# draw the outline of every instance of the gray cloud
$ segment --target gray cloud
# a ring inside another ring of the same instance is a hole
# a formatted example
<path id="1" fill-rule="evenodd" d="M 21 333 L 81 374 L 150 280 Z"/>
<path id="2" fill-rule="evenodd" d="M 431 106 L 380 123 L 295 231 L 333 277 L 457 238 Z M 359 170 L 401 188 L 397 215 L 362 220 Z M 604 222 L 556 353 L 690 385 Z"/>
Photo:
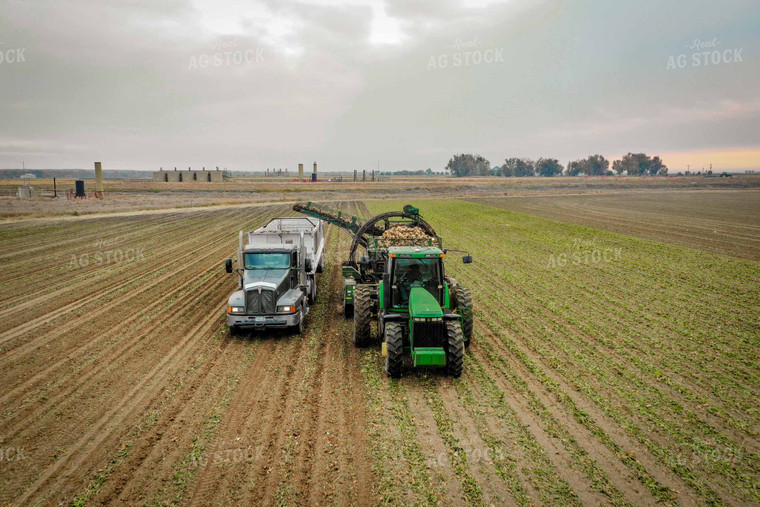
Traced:
<path id="1" fill-rule="evenodd" d="M 383 169 L 442 168 L 453 152 L 478 151 L 496 164 L 507 156 L 554 156 L 563 161 L 597 152 L 612 156 L 629 151 L 666 152 L 740 147 L 759 148 L 755 133 L 760 129 L 760 75 L 758 33 L 760 6 L 752 1 L 709 2 L 579 2 L 515 0 L 503 3 L 333 1 L 327 2 L 264 1 L 255 3 L 230 2 L 3 2 L 0 23 L 0 51 L 24 47 L 25 63 L 0 63 L 0 166 L 85 167 L 100 158 L 110 167 L 144 169 L 175 166 L 223 165 L 240 170 L 287 167 L 317 159 L 325 169 L 372 169 L 380 159 Z M 670 56 L 695 52 L 686 47 L 696 39 L 716 42 L 719 51 L 740 47 L 741 62 L 667 69 Z M 455 66 L 456 53 L 498 51 L 497 61 Z M 251 60 L 235 63 L 235 52 Z"/>

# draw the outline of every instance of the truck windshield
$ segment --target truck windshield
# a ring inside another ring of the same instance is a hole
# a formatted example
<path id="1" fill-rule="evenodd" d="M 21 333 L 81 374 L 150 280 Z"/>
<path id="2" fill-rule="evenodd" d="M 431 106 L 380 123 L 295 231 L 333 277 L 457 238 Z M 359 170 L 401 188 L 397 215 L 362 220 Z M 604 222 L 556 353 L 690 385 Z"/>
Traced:
<path id="1" fill-rule="evenodd" d="M 290 267 L 290 255 L 287 253 L 245 253 L 245 269 L 286 269 Z"/>

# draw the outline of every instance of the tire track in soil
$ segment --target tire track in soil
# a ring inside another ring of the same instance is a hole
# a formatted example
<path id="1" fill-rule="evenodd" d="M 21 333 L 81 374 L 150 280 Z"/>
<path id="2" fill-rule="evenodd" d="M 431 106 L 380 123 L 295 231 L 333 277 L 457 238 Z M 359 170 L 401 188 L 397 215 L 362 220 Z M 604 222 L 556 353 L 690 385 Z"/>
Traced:
<path id="1" fill-rule="evenodd" d="M 149 278 L 152 274 L 165 270 L 167 264 L 160 259 L 165 258 L 175 251 L 182 251 L 183 254 L 173 259 L 176 264 L 185 259 L 193 259 L 197 253 L 208 249 L 209 243 L 214 244 L 224 241 L 230 226 L 221 219 L 219 224 L 212 230 L 214 234 L 209 242 L 192 250 L 188 250 L 187 246 L 199 243 L 195 237 L 188 240 L 172 246 L 169 250 L 162 252 L 161 257 L 157 257 L 155 266 L 149 271 L 143 270 L 129 276 L 122 282 L 107 287 L 95 289 L 89 296 L 80 297 L 75 301 L 0 333 L 0 345 L 17 338 L 34 329 L 43 325 L 52 323 L 56 318 L 70 313 L 89 303 L 94 302 L 110 292 L 115 292 L 130 285 L 143 278 Z M 168 271 L 158 279 L 136 291 L 133 295 L 139 294 L 176 275 L 176 272 Z M 97 315 L 102 315 L 119 304 L 123 304 L 124 299 L 117 299 L 105 305 L 101 305 L 97 311 Z M 46 335 L 44 334 L 25 343 L 27 350 L 39 341 L 43 340 Z M 61 335 L 63 331 L 73 326 L 69 323 L 61 325 L 56 331 Z M 15 349 L 4 357 L 13 358 L 16 351 Z M 192 269 L 191 265 L 183 269 Z M 206 258 L 211 255 L 207 254 L 202 258 Z M 90 312 L 89 317 L 95 315 Z"/>
<path id="2" fill-rule="evenodd" d="M 471 473 L 483 491 L 484 501 L 489 505 L 517 505 L 510 491 L 502 481 L 494 467 L 493 462 L 487 459 L 489 447 L 480 436 L 477 426 L 461 403 L 459 396 L 450 379 L 443 379 L 436 382 L 436 389 L 442 401 L 446 411 L 457 424 L 452 428 L 455 436 L 461 444 L 467 455 Z"/>
<path id="3" fill-rule="evenodd" d="M 670 491 L 675 493 L 679 502 L 683 505 L 696 505 L 700 502 L 685 482 L 659 462 L 657 458 L 652 455 L 649 450 L 634 439 L 626 435 L 623 430 L 606 415 L 580 393 L 566 383 L 551 370 L 545 367 L 541 371 L 560 388 L 564 396 L 568 397 L 578 409 L 587 414 L 592 422 L 624 453 L 635 458 L 652 478 Z M 486 329 L 481 331 L 481 336 L 488 336 L 490 344 L 495 344 L 499 354 L 506 358 L 512 355 L 493 332 Z M 535 364 L 545 366 L 533 352 L 519 345 L 516 341 L 512 340 Z M 552 413 L 564 412 L 567 417 L 567 410 L 553 401 L 550 408 Z M 538 384 L 533 376 L 525 376 L 521 377 L 529 381 L 530 385 Z M 597 441 L 599 437 L 592 435 L 585 427 L 580 429 L 585 429 L 588 434 L 585 438 Z M 543 387 L 544 395 L 554 397 L 559 395 L 550 393 Z M 578 440 L 582 442 L 588 442 L 591 440 Z M 537 386 L 532 391 L 538 392 Z"/>
<path id="4" fill-rule="evenodd" d="M 133 332 L 145 327 L 149 329 L 128 338 L 126 346 L 121 342 L 111 344 L 98 359 L 88 363 L 89 367 L 84 367 L 67 376 L 59 377 L 54 396 L 47 398 L 45 403 L 29 413 L 17 413 L 13 419 L 0 422 L 0 430 L 3 436 L 2 441 L 9 440 L 28 427 L 31 420 L 43 417 L 51 410 L 60 411 L 63 406 L 72 401 L 72 394 L 103 372 L 110 373 L 114 368 L 118 368 L 121 359 L 129 360 L 133 352 L 139 353 L 146 342 L 155 331 L 155 327 L 149 322 L 131 329 Z M 74 359 L 70 357 L 64 357 L 44 370 L 30 378 L 26 383 L 3 396 L 3 403 L 11 395 L 20 393 L 22 398 L 30 397 L 29 384 L 50 378 L 53 370 Z M 181 298 L 185 301 L 181 306 L 172 308 L 174 318 L 178 319 L 193 315 L 193 307 L 198 304 L 198 300 L 218 292 L 219 286 L 207 286 L 194 297 Z M 151 306 L 160 306 L 164 301 L 181 293 L 195 282 L 192 278 L 178 287 L 169 291 Z M 126 328 L 135 317 L 125 320 L 122 328 Z M 205 273 L 217 268 L 208 268 Z M 5 423 L 13 423 L 6 428 Z"/>
<path id="5" fill-rule="evenodd" d="M 188 371 L 183 373 L 176 382 L 179 386 L 176 393 L 163 393 L 145 409 L 145 413 L 160 413 L 158 420 L 141 434 L 136 435 L 136 443 L 130 448 L 128 456 L 119 463 L 120 467 L 110 474 L 109 481 L 96 492 L 102 500 L 93 499 L 92 503 L 111 504 L 117 500 L 126 504 L 149 503 L 149 497 L 157 493 L 151 489 L 160 488 L 167 481 L 174 478 L 170 467 L 181 455 L 183 448 L 182 444 L 190 445 L 186 421 L 191 421 L 196 410 L 195 401 L 198 391 L 224 377 L 217 367 L 221 364 L 235 364 L 240 361 L 241 351 L 231 340 L 220 340 L 216 343 L 206 342 L 208 352 L 196 355 L 195 362 L 188 366 Z M 78 484 L 87 484 L 87 476 L 81 473 L 79 478 L 67 482 Z M 108 459 L 101 456 L 99 470 L 104 470 Z M 118 446 L 111 444 L 107 446 L 112 453 Z M 219 330 L 223 324 L 219 321 L 215 326 Z M 96 469 L 94 462 L 89 468 Z M 112 462 L 118 458 L 112 457 Z"/>
<path id="6" fill-rule="evenodd" d="M 545 451 L 555 469 L 569 485 L 584 505 L 597 505 L 610 503 L 609 497 L 593 489 L 589 483 L 589 478 L 580 472 L 569 453 L 564 447 L 557 442 L 555 437 L 548 433 L 539 417 L 533 413 L 525 400 L 520 399 L 521 395 L 511 388 L 498 372 L 484 361 L 479 363 L 493 379 L 498 388 L 504 392 L 505 398 L 520 424 L 528 429 L 533 437 Z"/>
<path id="7" fill-rule="evenodd" d="M 301 421 L 294 415 L 302 406 L 301 413 L 305 415 L 317 402 L 318 389 L 314 387 L 324 378 L 326 354 L 322 353 L 320 361 L 313 357 L 315 350 L 322 350 L 327 346 L 325 335 L 330 331 L 325 322 L 317 322 L 318 315 L 331 305 L 327 298 L 339 294 L 336 283 L 342 279 L 336 266 L 329 266 L 318 282 L 320 288 L 318 302 L 310 313 L 305 335 L 288 337 L 279 341 L 284 349 L 271 353 L 272 360 L 257 367 L 266 370 L 264 378 L 253 369 L 247 373 L 240 390 L 229 410 L 241 415 L 231 415 L 220 431 L 217 441 L 222 442 L 240 438 L 255 449 L 255 459 L 242 463 L 228 463 L 223 467 L 212 467 L 211 463 L 202 471 L 192 495 L 192 503 L 198 505 L 231 501 L 243 501 L 257 503 L 275 500 L 284 478 L 291 487 L 305 486 L 301 480 L 303 468 L 311 462 L 292 453 L 296 446 L 291 443 L 296 439 L 305 440 L 312 430 L 315 418 L 305 418 L 306 427 L 300 428 Z M 326 276 L 330 277 L 329 288 L 324 287 Z M 328 230 L 329 242 L 336 230 Z M 248 414 L 237 408 L 250 407 Z M 259 394 L 251 399 L 248 395 L 251 391 Z M 282 461 L 290 459 L 290 465 L 284 467 Z M 320 456 L 315 456 L 318 467 Z M 261 413 L 263 422 L 258 420 Z"/>
<path id="8" fill-rule="evenodd" d="M 260 488 L 251 492 L 253 502 L 267 504 L 297 502 L 308 496 L 308 473 L 302 473 L 303 467 L 309 467 L 304 457 L 313 450 L 318 424 L 318 398 L 325 380 L 325 362 L 329 359 L 324 352 L 331 323 L 328 315 L 331 304 L 335 304 L 341 279 L 339 266 L 330 263 L 322 278 L 328 278 L 327 298 L 316 306 L 315 318 L 307 337 L 309 341 L 298 360 L 300 381 L 296 385 L 292 396 L 288 398 L 289 414 L 284 431 L 268 438 L 276 440 L 273 449 L 280 449 L 279 460 L 272 455 L 267 458 L 267 464 L 264 468 L 249 472 L 250 482 L 257 486 L 260 479 L 265 478 Z M 328 246 L 335 243 L 336 235 L 340 232 L 337 228 L 330 226 Z"/>
<path id="9" fill-rule="evenodd" d="M 614 487 L 619 491 L 634 505 L 652 505 L 658 501 L 638 479 L 611 451 L 594 437 L 590 432 L 574 419 L 556 402 L 540 383 L 535 380 L 530 372 L 523 368 L 517 367 L 514 361 L 510 361 L 511 366 L 517 371 L 520 378 L 526 381 L 527 387 L 540 403 L 543 408 L 563 427 L 576 442 L 583 445 L 584 449 L 601 469 Z M 490 364 L 486 368 L 490 368 L 494 365 Z M 503 349 L 502 354 L 507 353 Z"/>
<path id="10" fill-rule="evenodd" d="M 610 419 L 591 403 L 586 402 L 586 398 L 556 375 L 541 357 L 537 356 L 533 350 L 518 341 L 512 340 L 516 347 L 536 364 L 542 366 L 542 372 L 557 383 L 561 388 L 564 394 L 576 405 L 586 407 L 586 413 L 591 414 L 591 422 L 605 421 L 604 426 L 616 435 L 617 439 L 612 439 L 612 434 L 604 429 L 606 436 L 628 456 L 633 456 L 645 468 L 646 472 L 652 479 L 672 492 L 677 491 L 680 499 L 688 504 L 700 503 L 689 486 L 682 479 L 673 473 L 652 454 L 649 450 L 634 439 L 626 437 L 616 423 L 609 422 Z M 484 332 L 494 338 L 491 343 L 496 345 L 499 350 L 499 357 L 509 358 L 514 356 L 495 334 L 488 330 Z M 499 302 L 494 302 L 483 312 L 484 316 L 491 317 L 494 322 L 500 322 L 499 318 L 493 313 L 497 308 L 506 311 L 507 307 Z M 534 381 L 535 386 L 540 384 L 534 375 L 523 374 L 522 378 Z M 591 436 L 598 441 L 598 437 Z M 519 360 L 515 359 L 518 363 L 522 364 Z"/>
<path id="11" fill-rule="evenodd" d="M 498 463 L 501 473 L 506 476 L 504 479 L 511 482 L 510 493 L 519 504 L 534 505 L 541 503 L 542 494 L 538 491 L 536 482 L 546 474 L 541 467 L 542 464 L 546 465 L 549 460 L 545 453 L 536 458 L 530 456 L 526 449 L 532 445 L 544 451 L 536 441 L 531 439 L 528 429 L 518 424 L 516 417 L 511 411 L 504 413 L 509 408 L 502 401 L 506 395 L 496 387 L 494 381 L 483 373 L 482 367 L 470 361 L 470 365 L 464 372 L 465 381 L 458 386 L 463 392 L 459 399 L 473 398 L 465 407 L 471 419 L 478 418 L 481 422 L 482 430 L 479 426 L 481 439 L 488 439 L 494 442 L 494 464 Z M 477 380 L 473 371 L 477 372 L 489 386 L 483 385 Z M 547 475 L 556 475 L 556 470 L 551 469 Z M 493 392 L 498 393 L 501 397 L 493 399 Z M 571 487 L 563 482 L 559 486 Z M 474 342 L 467 354 L 475 347 Z M 540 463 L 542 457 L 545 463 Z"/>
<path id="12" fill-rule="evenodd" d="M 293 340 L 285 342 L 288 338 L 270 338 L 266 340 L 260 339 L 258 354 L 244 375 L 233 400 L 223 416 L 223 420 L 214 443 L 210 445 L 203 461 L 203 468 L 193 484 L 187 500 L 192 505 L 203 505 L 224 504 L 230 478 L 238 468 L 252 466 L 259 457 L 260 449 L 258 441 L 252 440 L 247 436 L 248 432 L 254 433 L 246 423 L 256 418 L 260 414 L 267 414 L 273 411 L 279 401 L 283 396 L 291 377 L 292 368 L 284 370 L 277 367 L 272 367 L 271 363 L 284 355 L 290 355 L 300 344 Z M 235 449 L 239 442 L 246 446 L 246 462 L 225 462 L 223 456 L 228 449 Z M 271 418 L 263 415 L 264 425 L 272 425 Z M 247 451 L 253 445 L 253 458 Z M 260 388 L 267 385 L 266 390 Z M 279 382 L 274 381 L 279 378 Z"/>
<path id="13" fill-rule="evenodd" d="M 165 268 L 166 264 L 158 259 L 150 271 L 138 270 L 139 266 L 129 263 L 125 263 L 121 265 L 127 273 L 126 279 L 106 287 L 99 287 L 89 280 L 85 280 L 82 285 L 93 285 L 97 287 L 86 295 L 78 295 L 75 301 L 64 306 L 56 308 L 38 317 L 0 333 L 0 345 L 22 335 L 26 332 L 50 321 L 52 313 L 61 314 L 69 313 L 88 303 L 98 299 L 110 291 L 115 291 L 127 286 L 137 280 L 148 276 Z M 189 240 L 160 253 L 166 255 L 173 251 L 180 250 L 192 244 L 195 240 Z M 23 303 L 12 308 L 15 312 L 25 308 L 30 303 Z M 107 278 L 112 274 L 111 270 L 104 270 L 103 278 Z M 65 288 L 61 292 L 69 292 L 79 287 L 74 286 Z M 130 274 L 130 268 L 135 268 L 136 273 Z M 190 252 L 180 258 L 190 257 Z M 222 230 L 222 226 L 217 226 L 216 230 Z M 55 298 L 61 293 L 54 293 Z M 201 251 L 198 247 L 194 252 Z"/>
<path id="14" fill-rule="evenodd" d="M 195 460 L 183 464 L 184 453 L 195 446 L 195 433 L 187 432 L 188 422 L 199 419 L 197 413 L 211 413 L 207 406 L 222 402 L 225 390 L 224 381 L 225 375 L 236 379 L 235 396 L 239 391 L 240 381 L 233 372 L 243 360 L 246 354 L 253 354 L 253 360 L 245 369 L 257 368 L 271 358 L 272 348 L 261 347 L 262 342 L 230 337 L 226 329 L 226 323 L 221 323 L 222 334 L 221 343 L 214 347 L 214 353 L 207 362 L 208 370 L 198 388 L 192 388 L 187 402 L 174 404 L 166 416 L 166 432 L 175 435 L 172 439 L 162 438 L 157 442 L 143 440 L 141 450 L 123 467 L 129 469 L 129 474 L 124 474 L 119 484 L 107 495 L 102 503 L 113 503 L 114 499 L 126 504 L 147 503 L 153 498 L 169 496 L 164 492 L 155 488 L 163 481 L 174 480 L 183 468 L 209 467 L 224 459 L 245 459 L 252 453 L 240 440 L 225 443 L 234 445 L 219 446 L 207 450 L 212 456 L 211 461 Z M 217 352 L 228 343 L 232 346 L 231 357 L 224 357 Z M 202 420 L 198 420 L 195 427 L 202 427 Z M 173 446 L 174 439 L 183 441 Z M 163 431 L 155 433 L 163 435 Z"/>
<path id="15" fill-rule="evenodd" d="M 464 493 L 461 486 L 461 482 L 449 460 L 449 448 L 438 433 L 437 426 L 433 413 L 422 393 L 422 387 L 418 379 L 408 377 L 402 381 L 410 410 L 414 415 L 418 436 L 417 440 L 422 450 L 431 473 L 431 480 L 434 484 L 435 489 L 444 493 L 442 500 L 448 505 L 467 505 Z"/>
<path id="16" fill-rule="evenodd" d="M 155 365 L 129 392 L 126 396 L 116 403 L 95 423 L 89 426 L 89 430 L 50 465 L 42 473 L 23 493 L 14 503 L 18 505 L 25 505 L 33 500 L 38 501 L 44 500 L 46 495 L 59 490 L 75 475 L 77 470 L 83 469 L 89 457 L 99 451 L 105 440 L 113 433 L 124 429 L 124 422 L 132 413 L 140 413 L 142 407 L 161 394 L 164 385 L 161 381 L 182 366 L 186 358 L 191 357 L 202 341 L 203 336 L 208 334 L 218 319 L 218 315 L 212 314 L 202 318 L 200 322 L 166 354 Z"/>
<path id="17" fill-rule="evenodd" d="M 218 305 L 216 300 L 221 299 L 222 291 L 226 292 L 225 288 L 226 281 L 220 278 L 218 282 L 214 284 L 209 284 L 205 287 L 209 290 L 202 291 L 202 296 L 208 296 L 216 293 L 215 297 L 212 296 L 209 306 L 216 308 Z M 82 440 L 80 440 L 69 453 L 59 457 L 57 462 L 52 465 L 45 473 L 36 484 L 39 485 L 41 480 L 44 482 L 46 477 L 51 477 L 56 469 L 60 468 L 62 463 L 67 462 L 73 453 L 84 454 L 80 453 Z M 173 357 L 181 347 L 181 345 L 186 344 L 190 346 L 190 352 L 194 351 L 195 343 L 188 344 L 187 337 L 179 345 L 175 345 L 169 351 L 169 353 L 160 364 L 165 364 L 167 357 Z M 130 397 L 136 394 L 134 388 L 126 398 L 113 409 L 109 414 L 111 414 L 120 407 L 126 407 L 120 413 L 125 415 L 129 408 L 134 409 L 134 405 L 130 399 L 130 404 L 123 403 Z M 201 316 L 197 313 L 191 313 L 189 324 L 197 322 Z M 142 385 L 158 371 L 154 368 L 149 375 L 143 378 L 143 381 L 138 384 L 138 386 Z M 196 295 L 194 303 L 203 306 L 207 304 L 204 301 Z M 105 418 L 101 418 L 99 422 L 94 426 L 97 428 L 103 427 L 105 422 L 107 422 Z M 197 327 L 207 325 L 208 320 L 203 320 L 195 328 L 196 331 L 203 328 Z M 112 423 L 109 427 L 108 433 L 115 431 L 119 426 Z M 159 375 L 153 380 L 152 385 L 154 385 L 166 375 Z M 25 493 L 25 498 L 29 496 L 34 490 L 34 486 Z M 184 353 L 178 357 L 187 357 L 188 353 Z M 181 367 L 183 363 L 181 362 L 171 364 L 173 365 L 177 364 Z M 94 432 L 90 431 L 87 435 L 92 436 Z M 145 395 L 137 399 L 139 400 L 144 399 Z M 152 363 L 153 359 L 147 359 Z M 82 419 L 81 416 L 77 418 Z M 97 441 L 102 442 L 102 440 Z"/>
<path id="18" fill-rule="evenodd" d="M 14 299 L 3 302 L 9 306 L 4 310 L 0 311 L 0 316 L 12 315 L 23 309 L 50 301 L 55 304 L 59 303 L 62 295 L 74 293 L 83 288 L 92 290 L 83 294 L 79 293 L 75 296 L 80 299 L 95 294 L 99 291 L 98 285 L 99 281 L 107 281 L 112 285 L 118 281 L 117 275 L 129 276 L 130 272 L 138 266 L 133 262 L 126 262 L 110 264 L 104 264 L 105 270 L 93 261 L 90 269 L 72 270 L 64 270 L 64 276 L 56 276 L 51 284 L 47 285 L 44 293 L 30 300 L 26 294 Z M 168 244 L 159 238 L 154 239 L 156 244 L 165 246 L 154 250 L 150 260 L 155 262 L 157 266 L 161 266 L 161 261 L 169 252 L 179 250 L 179 246 L 192 245 L 192 241 L 184 241 L 182 245 Z M 200 224 L 186 226 L 176 230 L 171 230 L 172 234 L 178 234 L 186 229 L 190 229 L 190 233 L 198 234 L 209 226 L 206 222 L 214 222 L 219 220 L 208 214 Z M 142 225 L 139 221 L 131 226 L 137 229 L 134 234 L 140 236 L 148 233 L 142 230 Z M 154 244 L 152 239 L 143 246 L 150 248 Z M 37 271 L 37 276 L 41 273 Z M 135 243 L 139 245 L 144 243 Z M 65 276 L 71 274 L 71 277 Z"/>
<path id="19" fill-rule="evenodd" d="M 362 389 L 357 370 L 359 360 L 357 352 L 350 341 L 349 321 L 343 317 L 340 257 L 335 256 L 328 260 L 331 271 L 330 287 L 324 309 L 325 317 L 331 324 L 324 349 L 322 369 L 324 373 L 317 402 L 310 407 L 306 419 L 307 425 L 304 441 L 295 462 L 295 474 L 293 480 L 301 488 L 297 497 L 311 504 L 334 502 L 342 505 L 368 504 L 371 498 L 372 472 L 366 453 L 368 445 L 365 439 L 366 422 L 361 395 Z M 348 247 L 348 235 L 333 227 L 334 233 L 338 235 L 337 242 L 331 249 L 342 254 Z M 316 421 L 315 425 L 309 425 L 308 421 Z"/>
<path id="20" fill-rule="evenodd" d="M 656 458 L 645 448 L 629 438 L 623 437 L 622 432 L 618 430 L 613 433 L 626 444 L 621 445 L 619 440 L 613 439 L 620 448 L 637 449 L 628 453 L 635 452 L 636 459 L 645 462 L 647 471 L 654 470 L 653 478 L 662 484 L 666 484 L 670 490 L 677 490 L 685 501 L 692 504 L 698 502 L 691 492 L 691 488 L 678 477 L 658 463 Z M 590 408 L 589 404 L 583 402 L 584 398 L 577 393 L 574 389 L 570 389 L 565 383 L 560 381 L 563 391 L 575 402 Z M 541 393 L 538 387 L 537 380 L 523 369 L 521 378 L 533 380 L 532 388 L 534 392 Z M 521 350 L 534 360 L 535 364 L 541 364 L 545 366 L 543 361 L 536 358 L 532 351 L 528 350 L 517 342 L 514 342 Z M 499 353 L 501 357 L 511 357 L 511 353 L 501 344 L 499 339 L 495 339 L 491 341 L 499 346 Z M 491 301 L 495 307 L 490 307 L 484 312 L 486 316 L 497 307 L 503 310 L 509 310 L 497 301 Z M 481 279 L 491 279 L 492 273 L 485 271 L 481 266 L 477 270 L 483 273 Z M 602 419 L 599 409 L 593 411 L 595 421 L 607 419 L 605 415 Z M 553 374 L 550 368 L 545 367 L 543 372 L 548 372 L 554 378 L 559 381 Z M 612 426 L 608 423 L 605 427 L 611 429 L 617 427 L 613 422 Z M 613 460 L 613 464 L 620 460 Z"/>
<path id="21" fill-rule="evenodd" d="M 511 352 L 489 328 L 479 328 L 480 339 L 486 338 L 490 346 L 495 347 L 497 356 L 501 361 L 508 362 L 510 366 L 526 384 L 526 388 L 534 395 L 548 413 L 559 422 L 578 443 L 583 443 L 584 448 L 599 466 L 616 489 L 622 493 L 635 505 L 650 504 L 656 500 L 637 476 L 594 435 L 574 419 L 555 399 L 555 395 L 549 392 L 521 362 L 515 358 Z M 687 485 L 671 474 L 661 476 L 672 479 L 666 484 L 679 484 L 678 489 L 674 486 L 669 487 L 669 491 L 690 491 Z M 495 370 L 500 370 L 484 351 L 479 357 L 493 376 Z M 488 306 L 483 312 L 485 319 L 494 319 Z M 575 401 L 570 391 L 565 384 L 563 393 Z M 608 434 L 620 449 L 624 448 Z M 524 347 L 512 340 L 523 352 Z M 693 504 L 696 499 L 692 498 L 688 504 Z M 664 471 L 661 467 L 657 467 L 659 473 Z M 630 439 L 626 439 L 626 443 L 630 445 Z M 598 415 L 598 411 L 594 410 L 593 414 Z M 620 436 L 621 432 L 616 432 L 616 436 Z M 650 465 L 655 462 L 649 459 Z M 642 446 L 636 446 L 640 451 Z M 637 461 L 640 455 L 636 453 Z"/>
<path id="22" fill-rule="evenodd" d="M 76 355 L 65 355 L 36 374 L 22 382 L 22 384 L 6 392 L 0 399 L 0 403 L 7 403 L 13 395 L 27 396 L 26 390 L 36 381 L 40 381 L 52 378 L 51 373 L 56 369 L 67 363 L 72 362 L 98 345 L 112 335 L 123 330 L 130 330 L 134 332 L 142 327 L 148 327 L 152 326 L 150 321 L 139 324 L 135 327 L 130 327 L 134 321 L 139 319 L 147 311 L 160 305 L 161 301 L 169 299 L 172 295 L 178 293 L 186 286 L 194 283 L 197 278 L 213 271 L 218 268 L 210 264 L 200 275 L 187 277 L 187 281 L 178 287 L 171 289 L 160 287 L 160 283 L 172 277 L 179 279 L 178 272 L 170 273 L 171 276 L 164 276 L 148 287 L 142 287 L 146 290 L 153 287 L 164 289 L 161 296 L 143 309 L 142 313 L 136 313 L 109 329 L 109 333 L 103 333 L 93 339 L 87 340 L 83 346 L 78 347 L 74 344 Z M 82 325 L 79 318 L 69 322 L 69 326 L 65 328 L 80 329 Z M 202 259 L 211 258 L 222 253 L 223 247 L 212 251 Z M 120 345 L 121 341 L 107 345 L 103 353 L 107 353 L 110 348 Z M 192 298 L 185 298 L 183 308 L 192 303 Z M 12 358 L 19 349 L 15 350 L 6 356 L 5 359 Z M 109 367 L 112 360 L 107 363 L 101 363 L 99 367 Z M 128 348 L 136 344 L 140 337 L 132 338 L 133 343 Z M 59 328 L 53 336 L 60 335 L 63 331 Z M 119 357 L 127 351 L 122 348 L 119 352 Z M 77 371 L 76 376 L 82 375 L 81 371 Z M 92 313 L 86 316 L 91 319 Z M 183 269 L 193 269 L 187 266 Z M 60 377 L 56 381 L 61 382 Z"/>

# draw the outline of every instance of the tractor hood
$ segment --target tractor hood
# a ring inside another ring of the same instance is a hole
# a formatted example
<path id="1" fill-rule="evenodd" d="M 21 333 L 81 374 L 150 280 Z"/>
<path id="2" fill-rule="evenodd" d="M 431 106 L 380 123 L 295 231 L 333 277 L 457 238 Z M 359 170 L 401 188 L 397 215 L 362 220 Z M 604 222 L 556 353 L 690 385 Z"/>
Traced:
<path id="1" fill-rule="evenodd" d="M 412 318 L 431 318 L 442 317 L 443 313 L 440 304 L 432 294 L 422 287 L 413 287 L 410 292 L 409 301 L 409 311 Z"/>

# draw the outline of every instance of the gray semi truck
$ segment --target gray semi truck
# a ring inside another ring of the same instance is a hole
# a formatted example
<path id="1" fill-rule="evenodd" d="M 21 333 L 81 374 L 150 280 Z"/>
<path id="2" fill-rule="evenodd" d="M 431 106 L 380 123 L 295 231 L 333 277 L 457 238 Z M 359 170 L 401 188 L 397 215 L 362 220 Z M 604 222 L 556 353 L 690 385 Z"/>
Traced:
<path id="1" fill-rule="evenodd" d="M 232 336 L 251 331 L 278 328 L 289 328 L 302 333 L 305 319 L 317 296 L 317 274 L 324 268 L 324 225 L 320 219 L 283 217 L 273 219 L 264 226 L 245 234 L 241 231 L 239 235 L 239 244 L 236 261 L 225 259 L 226 273 L 236 273 L 239 278 L 239 289 L 230 296 L 227 307 L 227 322 Z"/>

